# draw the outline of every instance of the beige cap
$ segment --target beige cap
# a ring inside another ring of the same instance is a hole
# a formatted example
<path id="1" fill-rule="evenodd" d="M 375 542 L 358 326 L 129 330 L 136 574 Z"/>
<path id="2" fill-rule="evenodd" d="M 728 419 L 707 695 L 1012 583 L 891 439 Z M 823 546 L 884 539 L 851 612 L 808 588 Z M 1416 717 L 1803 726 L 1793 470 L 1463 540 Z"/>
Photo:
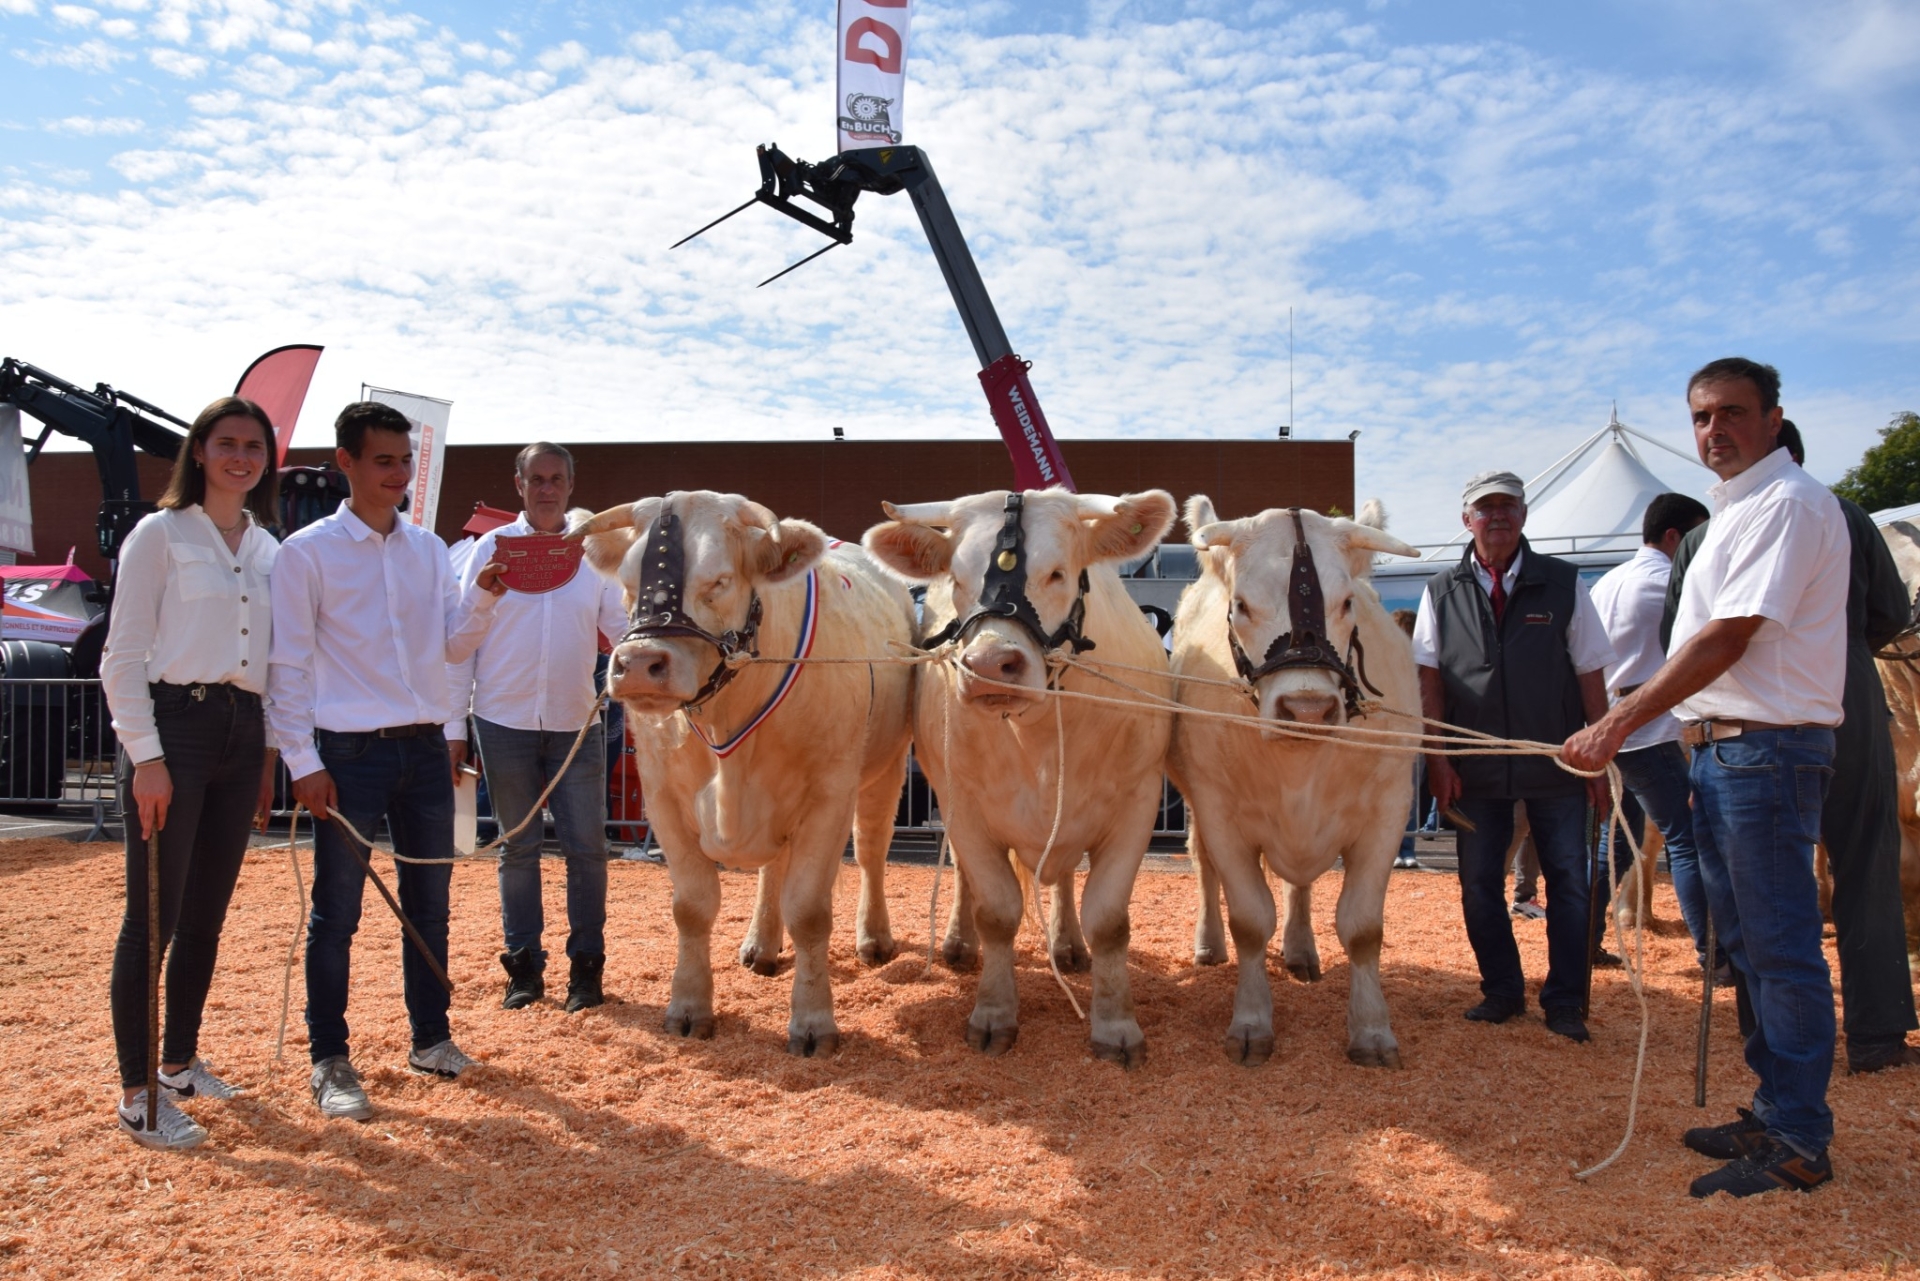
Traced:
<path id="1" fill-rule="evenodd" d="M 1463 492 L 1463 507 L 1469 507 L 1481 498 L 1494 494 L 1506 494 L 1525 502 L 1524 482 L 1514 473 L 1502 470 L 1495 470 L 1478 473 L 1468 481 Z"/>

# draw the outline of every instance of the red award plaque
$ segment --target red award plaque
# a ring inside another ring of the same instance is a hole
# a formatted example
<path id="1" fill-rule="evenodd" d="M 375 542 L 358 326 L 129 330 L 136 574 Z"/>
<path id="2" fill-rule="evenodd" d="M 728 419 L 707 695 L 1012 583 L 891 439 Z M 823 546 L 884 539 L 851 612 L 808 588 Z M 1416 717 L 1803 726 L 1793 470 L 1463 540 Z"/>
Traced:
<path id="1" fill-rule="evenodd" d="M 500 536 L 496 538 L 492 559 L 506 567 L 501 580 L 510 590 L 531 594 L 545 593 L 563 586 L 573 578 L 581 564 L 583 549 L 580 543 L 567 541 L 562 535 L 534 534 L 519 536 Z"/>

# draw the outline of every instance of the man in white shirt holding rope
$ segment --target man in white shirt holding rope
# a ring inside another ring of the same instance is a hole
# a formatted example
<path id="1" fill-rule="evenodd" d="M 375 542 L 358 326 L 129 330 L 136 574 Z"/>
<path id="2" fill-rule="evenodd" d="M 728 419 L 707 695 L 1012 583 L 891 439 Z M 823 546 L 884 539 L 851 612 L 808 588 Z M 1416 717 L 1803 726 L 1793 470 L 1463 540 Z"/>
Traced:
<path id="1" fill-rule="evenodd" d="M 545 807 L 552 812 L 566 865 L 569 977 L 566 1008 L 569 1013 L 602 1004 L 608 860 L 604 731 L 593 682 L 598 636 L 617 644 L 628 624 L 619 582 L 579 568 L 564 584 L 538 593 L 515 591 L 501 599 L 492 630 L 472 657 L 450 669 L 455 703 L 464 712 L 469 702 L 496 818 L 504 831 L 521 824 L 545 788 L 554 783 Z M 499 959 L 509 978 L 502 1008 L 523 1009 L 544 997 L 546 960 L 540 860 L 545 825 L 537 817 L 502 849 L 498 873 L 505 949 Z M 518 519 L 478 538 L 462 581 L 469 584 L 493 558 L 498 537 L 564 533 L 574 481 L 574 459 L 561 445 L 536 441 L 515 458 L 515 485 L 524 505 Z M 449 725 L 450 749 L 457 766 L 466 756 L 465 725 Z M 574 751 L 580 730 L 591 714 L 594 723 Z"/>
<path id="2" fill-rule="evenodd" d="M 373 1112 L 349 1056 L 347 1010 L 352 938 L 359 924 L 369 856 L 338 821 L 324 821 L 335 810 L 369 840 L 385 816 L 398 854 L 399 909 L 408 944 L 403 950 L 403 990 L 413 1037 L 407 1067 L 417 1073 L 454 1078 L 473 1063 L 452 1041 L 448 1018 L 450 984 L 445 978 L 453 834 L 453 779 L 445 728 L 458 710 L 448 684 L 448 664 L 469 657 L 492 621 L 502 567 L 488 564 L 463 597 L 439 536 L 398 516 L 413 475 L 408 420 L 391 406 L 364 401 L 347 406 L 336 419 L 336 462 L 349 481 L 352 496 L 334 514 L 297 532 L 283 543 L 275 566 L 268 722 L 292 779 L 296 800 L 316 816 L 314 878 L 306 959 L 307 1007 L 314 1101 L 325 1116 L 365 1121 Z"/>
<path id="3" fill-rule="evenodd" d="M 1668 661 L 1653 677 L 1563 746 L 1563 760 L 1578 769 L 1598 769 L 1612 759 L 1633 731 L 1673 707 L 1691 756 L 1696 844 L 1717 936 L 1752 992 L 1756 1026 L 1746 1045 L 1746 1059 L 1759 1078 L 1751 1108 L 1726 1125 L 1690 1129 L 1682 1139 L 1689 1148 L 1727 1163 L 1691 1183 L 1696 1198 L 1724 1191 L 1739 1198 L 1780 1188 L 1812 1189 L 1832 1178 L 1827 1152 L 1834 1125 L 1826 1097 L 1836 1044 L 1832 984 L 1824 953 L 1813 857 L 1842 708 L 1849 542 L 1839 503 L 1780 447 L 1779 375 L 1771 366 L 1729 357 L 1704 366 L 1689 379 L 1687 394 L 1699 456 L 1722 480 L 1709 491 L 1715 514 L 1683 588 Z"/>

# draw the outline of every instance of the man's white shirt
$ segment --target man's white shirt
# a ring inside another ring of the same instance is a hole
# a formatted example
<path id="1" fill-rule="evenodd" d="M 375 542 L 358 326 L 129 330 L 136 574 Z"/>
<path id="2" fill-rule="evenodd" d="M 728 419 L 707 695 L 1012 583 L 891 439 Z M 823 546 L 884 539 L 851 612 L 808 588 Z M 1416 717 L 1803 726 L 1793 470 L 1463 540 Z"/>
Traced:
<path id="1" fill-rule="evenodd" d="M 537 595 L 510 591 L 498 603 L 493 628 L 473 655 L 448 669 L 456 703 L 464 713 L 469 695 L 473 715 L 516 730 L 578 732 L 597 698 L 592 680 L 600 635 L 616 643 L 629 625 L 619 584 L 582 564 L 566 585 Z M 468 591 L 481 569 L 492 560 L 496 537 L 536 534 L 524 512 L 516 521 L 478 537 L 467 558 L 461 586 Z M 464 724 L 456 735 L 450 726 L 450 736 L 465 738 Z"/>
<path id="2" fill-rule="evenodd" d="M 400 517 L 386 537 L 374 532 L 343 502 L 335 513 L 291 535 L 280 548 L 273 575 L 273 632 L 270 667 L 268 725 L 292 777 L 300 779 L 324 767 L 312 739 L 314 729 L 359 733 L 408 724 L 448 724 L 465 713 L 448 686 L 448 664 L 466 659 L 485 635 L 495 613 L 496 597 L 476 588 L 462 593 L 439 536 Z"/>
<path id="3" fill-rule="evenodd" d="M 1606 668 L 1606 682 L 1611 702 L 1620 700 L 1622 690 L 1644 684 L 1656 674 L 1667 657 L 1658 637 L 1672 565 L 1671 558 L 1657 547 L 1643 545 L 1633 558 L 1609 571 L 1594 586 L 1590 596 L 1615 652 L 1616 660 Z M 1663 713 L 1625 739 L 1621 751 L 1631 751 L 1678 740 L 1680 723 L 1671 713 Z"/>
<path id="4" fill-rule="evenodd" d="M 1763 620 L 1740 659 L 1725 673 L 1676 706 L 1681 719 L 1739 719 L 1767 723 L 1836 726 L 1842 721 L 1850 542 L 1839 501 L 1779 448 L 1740 474 L 1708 490 L 1715 513 L 1686 576 L 1671 638 L 1671 651 L 1677 653 L 1711 620 L 1760 616 Z"/>
<path id="5" fill-rule="evenodd" d="M 1575 579 L 1576 597 L 1573 615 L 1568 624 L 1567 645 L 1575 672 L 1582 675 L 1605 668 L 1614 658 L 1614 652 L 1584 580 Z M 1412 639 L 1416 665 L 1439 670 L 1439 641 L 1429 585 L 1422 594 Z M 1473 554 L 1468 557 L 1479 585 L 1491 598 L 1492 574 Z M 1505 589 L 1510 600 L 1525 552 L 1516 552 L 1514 559 L 1502 576 Z"/>

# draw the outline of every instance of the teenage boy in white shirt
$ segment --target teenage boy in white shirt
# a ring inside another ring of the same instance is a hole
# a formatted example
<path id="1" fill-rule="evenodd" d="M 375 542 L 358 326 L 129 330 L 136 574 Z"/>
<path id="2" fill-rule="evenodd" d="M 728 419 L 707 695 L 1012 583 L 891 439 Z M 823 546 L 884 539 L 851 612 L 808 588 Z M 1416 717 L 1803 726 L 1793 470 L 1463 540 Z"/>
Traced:
<path id="1" fill-rule="evenodd" d="M 445 726 L 456 714 L 446 666 L 470 656 L 491 624 L 502 567 L 488 564 L 463 597 L 440 538 L 397 514 L 414 474 L 408 421 L 391 406 L 364 401 L 347 406 L 336 419 L 336 464 L 348 479 L 352 496 L 334 514 L 297 532 L 281 546 L 273 584 L 274 631 L 269 674 L 269 726 L 289 769 L 296 799 L 321 820 L 334 808 L 369 839 L 385 816 L 398 854 L 414 858 L 451 860 L 454 800 Z M 373 1112 L 349 1057 L 347 1013 L 351 942 L 359 923 L 366 873 L 337 822 L 316 822 L 314 881 L 306 959 L 307 1011 L 315 1102 L 326 1116 L 366 1120 Z M 413 944 L 403 947 L 403 989 L 413 1037 L 407 1065 L 416 1072 L 454 1078 L 473 1062 L 454 1045 L 448 1021 L 449 994 Z M 398 896 L 404 913 L 443 971 L 446 966 L 450 864 L 397 864 Z"/>

